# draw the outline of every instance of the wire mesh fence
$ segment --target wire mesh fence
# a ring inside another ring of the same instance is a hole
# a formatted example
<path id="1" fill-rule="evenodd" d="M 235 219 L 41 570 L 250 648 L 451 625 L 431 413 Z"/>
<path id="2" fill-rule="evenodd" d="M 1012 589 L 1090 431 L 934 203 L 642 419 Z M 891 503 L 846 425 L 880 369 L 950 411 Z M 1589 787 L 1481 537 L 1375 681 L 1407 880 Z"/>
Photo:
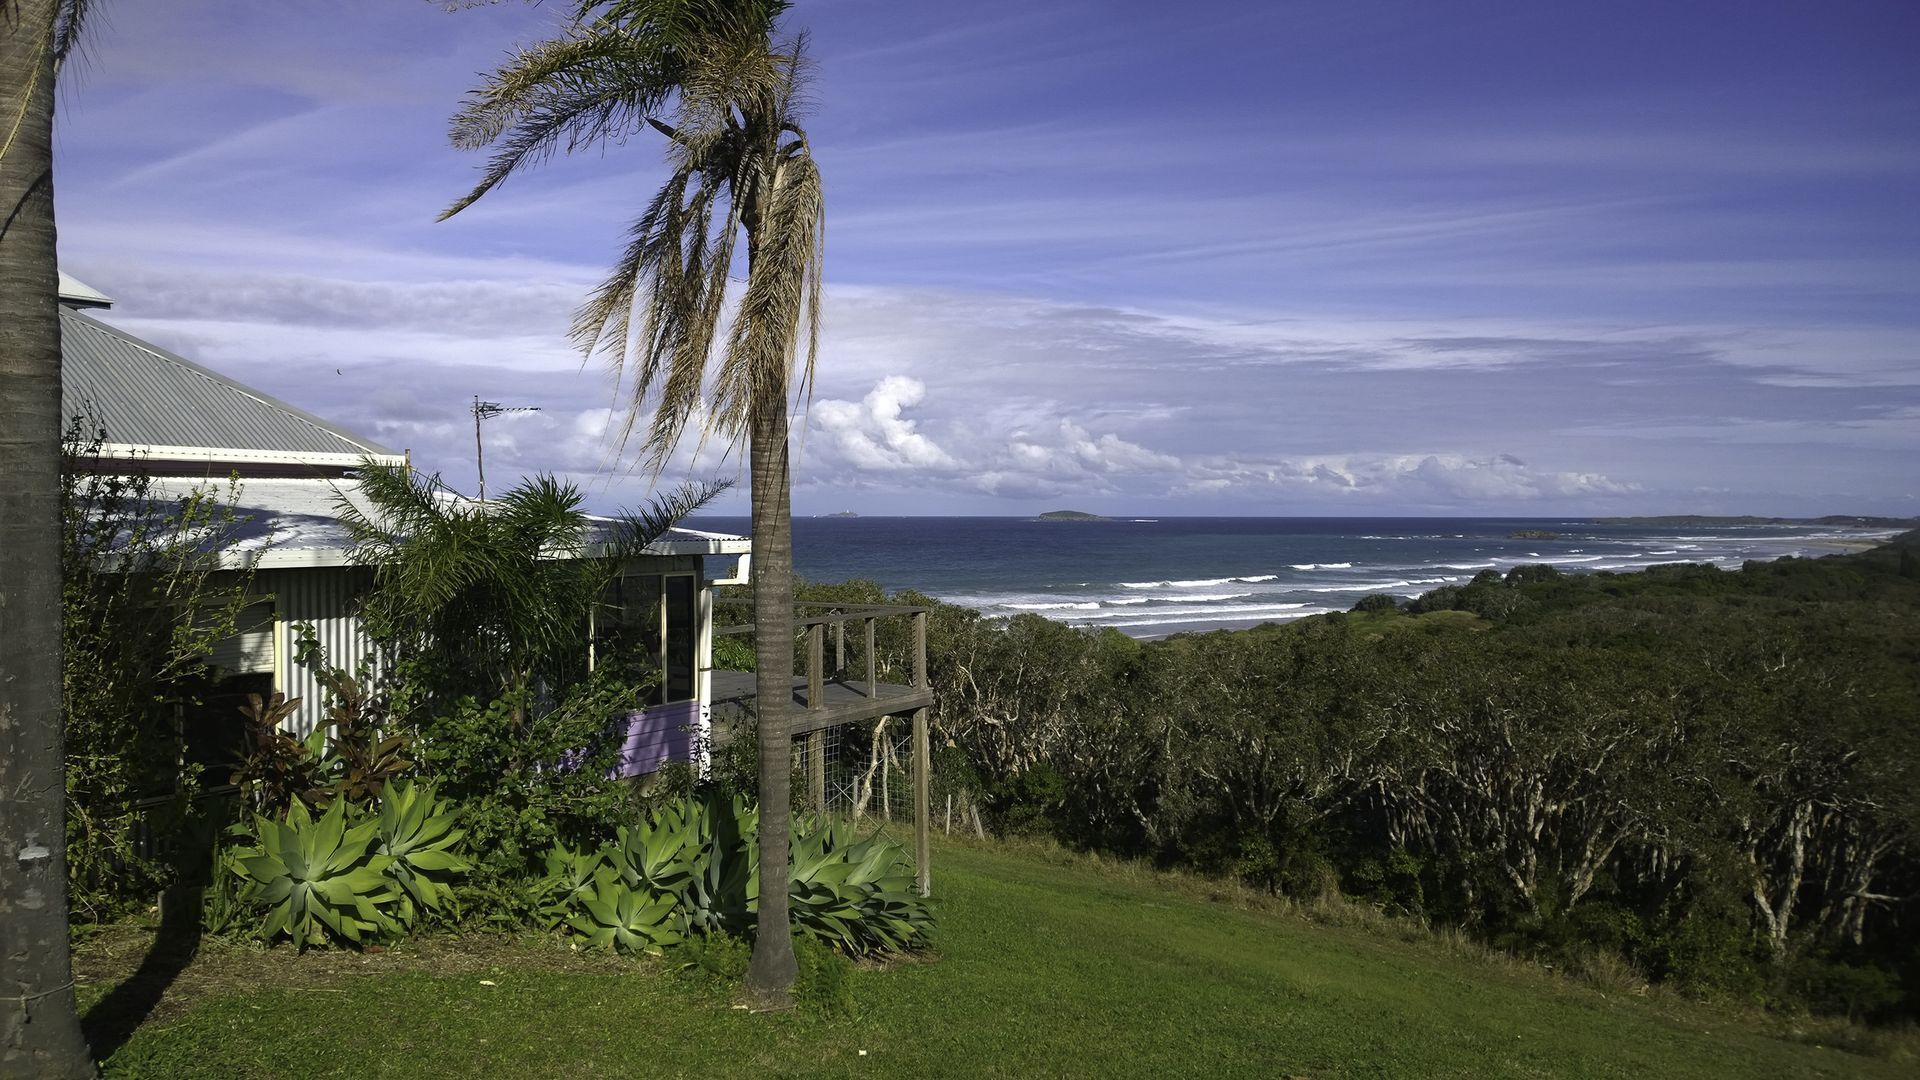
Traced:
<path id="1" fill-rule="evenodd" d="M 798 806 L 877 829 L 903 844 L 912 845 L 915 805 L 911 715 L 894 715 L 874 721 L 845 724 L 795 737 L 793 789 Z M 952 783 L 937 770 L 929 778 L 929 829 L 936 834 L 957 834 L 984 837 L 992 826 L 978 793 L 965 784 Z"/>
<path id="2" fill-rule="evenodd" d="M 795 737 L 795 790 L 803 793 L 806 807 L 878 829 L 910 843 L 915 811 L 913 765 L 912 722 L 908 715 L 893 715 L 870 721 L 845 724 Z"/>

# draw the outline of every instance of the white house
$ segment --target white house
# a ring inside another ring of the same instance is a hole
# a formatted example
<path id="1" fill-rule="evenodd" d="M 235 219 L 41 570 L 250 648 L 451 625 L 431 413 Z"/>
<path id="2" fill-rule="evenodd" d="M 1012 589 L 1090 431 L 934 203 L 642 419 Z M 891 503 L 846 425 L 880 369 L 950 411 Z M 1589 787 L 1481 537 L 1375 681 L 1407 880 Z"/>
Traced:
<path id="1" fill-rule="evenodd" d="M 221 709 L 247 693 L 283 693 L 302 702 L 286 723 L 300 735 L 310 731 L 322 715 L 323 691 L 294 658 L 298 626 L 311 623 L 332 662 L 350 670 L 373 651 L 354 608 L 369 572 L 348 560 L 350 538 L 337 517 L 339 502 L 361 497 L 354 471 L 364 458 L 410 467 L 410 458 L 114 327 L 96 316 L 111 306 L 110 298 L 61 274 L 63 410 L 68 417 L 84 415 L 107 431 L 103 457 L 123 460 L 154 477 L 159 492 L 183 493 L 200 484 L 238 477 L 237 509 L 244 522 L 239 541 L 222 554 L 233 569 L 252 568 L 254 598 L 243 621 L 243 632 L 216 649 L 214 661 L 227 677 Z M 664 675 L 657 701 L 633 716 L 622 769 L 629 773 L 653 771 L 663 758 L 684 753 L 693 733 L 709 731 L 711 711 L 712 586 L 744 579 L 750 543 L 744 538 L 677 528 L 629 564 L 618 588 L 624 612 L 657 619 L 657 660 Z"/>

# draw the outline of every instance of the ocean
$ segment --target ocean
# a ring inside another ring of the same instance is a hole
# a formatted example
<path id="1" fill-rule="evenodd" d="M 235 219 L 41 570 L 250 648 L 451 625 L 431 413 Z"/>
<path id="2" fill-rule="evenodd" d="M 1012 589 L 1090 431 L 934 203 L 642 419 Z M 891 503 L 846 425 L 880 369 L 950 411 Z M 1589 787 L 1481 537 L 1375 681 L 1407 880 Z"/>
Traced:
<path id="1" fill-rule="evenodd" d="M 1388 593 L 1405 599 L 1447 584 L 1463 583 L 1482 570 L 1546 563 L 1567 572 L 1634 571 L 1659 563 L 1692 562 L 1737 569 L 1744 561 L 1831 554 L 1857 541 L 1888 536 L 1894 532 L 1807 525 L 1724 525 L 1605 524 L 1583 519 L 1379 518 L 1125 518 L 1095 522 L 1061 522 L 1009 517 L 862 517 L 794 519 L 795 571 L 810 582 L 872 579 L 890 592 L 908 588 L 993 615 L 1032 613 L 1080 626 L 1111 627 L 1143 639 L 1187 631 L 1245 627 L 1349 609 L 1365 594 Z M 745 518 L 701 517 L 692 527 L 746 534 Z M 1554 539 L 1515 538 L 1522 531 L 1555 533 Z"/>

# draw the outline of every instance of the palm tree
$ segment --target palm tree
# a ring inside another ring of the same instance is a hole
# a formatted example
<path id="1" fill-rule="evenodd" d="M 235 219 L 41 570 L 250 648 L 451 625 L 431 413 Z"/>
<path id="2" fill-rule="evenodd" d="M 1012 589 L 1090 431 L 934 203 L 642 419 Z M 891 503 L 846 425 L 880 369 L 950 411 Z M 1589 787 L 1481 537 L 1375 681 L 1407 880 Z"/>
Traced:
<path id="1" fill-rule="evenodd" d="M 363 609 L 371 633 L 409 653 L 431 649 L 440 670 L 437 681 L 468 694 L 483 686 L 514 702 L 515 724 L 525 725 L 528 696 L 538 681 L 559 687 L 578 675 L 590 632 L 587 614 L 628 561 L 725 491 L 728 484 L 688 484 L 653 500 L 646 509 L 599 525 L 585 513 L 578 488 L 545 474 L 527 479 L 485 505 L 449 496 L 436 476 L 423 476 L 407 467 L 364 460 L 359 467 L 361 504 L 342 495 L 337 502 L 339 518 L 353 538 L 352 561 L 372 569 L 373 585 Z"/>
<path id="2" fill-rule="evenodd" d="M 0 866 L 0 1059 L 0 1075 L 91 1076 L 94 1071 L 75 1011 L 70 962 L 64 839 L 64 753 L 61 709 L 61 525 L 59 509 L 62 429 L 60 345 L 51 145 L 56 74 L 77 35 L 86 0 L 0 0 L 0 615 L 7 627 L 0 639 Z"/>
<path id="3" fill-rule="evenodd" d="M 816 348 L 823 226 L 821 180 L 799 121 L 805 38 L 777 39 L 775 23 L 790 5 L 784 0 L 581 0 L 561 37 L 516 52 L 473 93 L 453 121 L 452 140 L 460 148 L 494 150 L 480 183 L 441 217 L 462 211 L 517 170 L 562 152 L 620 140 L 651 127 L 667 137 L 668 177 L 636 222 L 617 265 L 577 314 L 571 336 L 584 354 L 604 354 L 631 389 L 622 442 L 652 407 L 642 446 L 645 463 L 659 470 L 698 415 L 701 437 L 749 444 L 758 712 L 761 895 L 747 990 L 765 1007 L 786 1005 L 795 972 L 787 911 L 788 823 L 791 745 L 788 729 L 793 637 L 788 401 L 810 385 Z M 743 261 L 746 280 L 729 326 L 724 318 L 729 277 Z M 806 359 L 794 378 L 804 330 Z"/>

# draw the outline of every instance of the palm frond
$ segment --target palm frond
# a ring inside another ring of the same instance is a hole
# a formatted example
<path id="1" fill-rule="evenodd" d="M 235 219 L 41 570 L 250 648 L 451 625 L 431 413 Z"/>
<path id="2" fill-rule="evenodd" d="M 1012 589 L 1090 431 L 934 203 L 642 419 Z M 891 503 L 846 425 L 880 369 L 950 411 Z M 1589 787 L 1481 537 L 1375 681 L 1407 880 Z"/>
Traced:
<path id="1" fill-rule="evenodd" d="M 822 182 L 799 124 L 807 72 L 804 34 L 776 47 L 773 32 L 787 0 L 577 0 L 562 38 L 517 52 L 471 96 L 453 123 L 455 145 L 495 148 L 480 184 L 441 216 L 456 214 L 521 167 L 651 125 L 668 135 L 669 177 L 628 232 L 624 249 L 609 274 L 578 311 L 569 335 L 584 355 L 603 355 L 629 400 L 614 441 L 623 449 L 650 410 L 642 455 L 650 469 L 662 468 L 702 407 L 711 369 L 711 401 L 699 434 L 737 440 L 755 411 L 796 390 L 809 400 L 818 346 L 823 225 Z M 747 235 L 747 276 L 730 329 L 715 365 L 741 233 Z M 793 368 L 804 325 L 806 355 L 796 385 Z"/>
<path id="2" fill-rule="evenodd" d="M 655 497 L 643 510 L 624 512 L 618 520 L 609 543 L 609 554 L 621 558 L 637 555 L 664 536 L 686 518 L 706 507 L 732 486 L 729 480 L 706 482 L 689 482 L 664 495 Z"/>
<path id="3" fill-rule="evenodd" d="M 761 239 L 715 382 L 715 416 L 742 419 L 790 393 L 793 363 L 803 322 L 807 325 L 807 349 L 799 383 L 802 391 L 810 387 L 816 356 L 824 209 L 820 174 L 803 145 L 774 168 L 768 208 L 762 220 Z"/>
<path id="4" fill-rule="evenodd" d="M 669 99 L 677 83 L 671 64 L 628 36 L 576 32 L 520 51 L 493 73 L 481 88 L 472 92 L 451 123 L 450 140 L 460 149 L 479 149 L 498 144 L 475 188 L 441 213 L 442 221 L 465 209 L 520 168 L 545 161 L 558 151 L 567 151 L 633 133 Z"/>

